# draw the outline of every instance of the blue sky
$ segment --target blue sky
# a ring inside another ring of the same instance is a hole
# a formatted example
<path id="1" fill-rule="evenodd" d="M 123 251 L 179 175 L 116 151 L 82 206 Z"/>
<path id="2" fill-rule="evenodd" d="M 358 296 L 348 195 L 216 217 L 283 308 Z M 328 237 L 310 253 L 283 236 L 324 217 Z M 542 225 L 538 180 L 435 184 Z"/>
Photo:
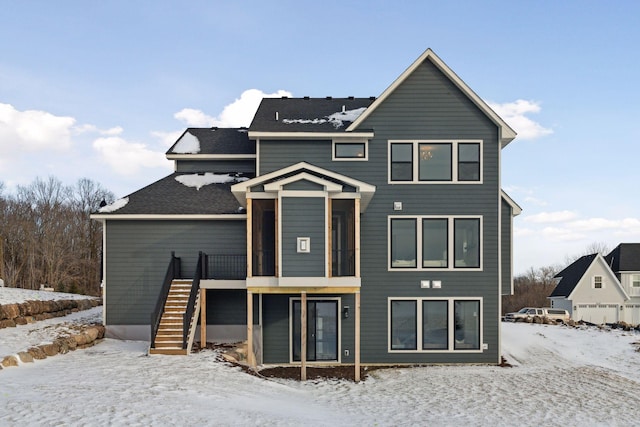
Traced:
<path id="1" fill-rule="evenodd" d="M 0 180 L 8 193 L 38 177 L 53 175 L 69 184 L 88 176 L 122 197 L 172 172 L 172 164 L 163 157 L 168 147 L 186 126 L 245 125 L 261 95 L 289 93 L 295 96 L 377 96 L 429 46 L 520 134 L 503 152 L 503 187 L 525 210 L 515 221 L 515 272 L 550 264 L 562 264 L 597 241 L 613 247 L 620 242 L 640 242 L 640 205 L 639 190 L 640 90 L 637 82 L 640 59 L 638 54 L 640 2 L 630 1 L 488 1 L 484 2 L 402 1 L 242 1 L 140 2 L 20 1 L 0 0 Z"/>

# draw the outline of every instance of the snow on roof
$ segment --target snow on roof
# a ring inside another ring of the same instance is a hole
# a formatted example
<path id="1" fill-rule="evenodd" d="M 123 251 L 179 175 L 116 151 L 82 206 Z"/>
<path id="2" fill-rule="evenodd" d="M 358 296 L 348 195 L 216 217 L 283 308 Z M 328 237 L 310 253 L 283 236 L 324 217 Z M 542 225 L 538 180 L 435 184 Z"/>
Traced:
<path id="1" fill-rule="evenodd" d="M 284 119 L 281 121 L 285 124 L 292 124 L 296 123 L 303 124 L 317 124 L 332 123 L 335 128 L 337 129 L 341 127 L 345 121 L 352 122 L 356 120 L 366 109 L 366 107 L 360 107 L 362 108 L 337 112 L 323 118 L 305 119 Z"/>
<path id="2" fill-rule="evenodd" d="M 173 148 L 172 152 L 178 154 L 196 154 L 200 152 L 200 143 L 197 137 L 187 131 L 180 139 Z"/>
<path id="3" fill-rule="evenodd" d="M 129 201 L 129 197 L 126 197 L 119 199 L 114 202 L 99 209 L 98 212 L 103 213 L 108 213 L 113 212 L 122 208 L 127 205 Z"/>
<path id="4" fill-rule="evenodd" d="M 222 174 L 206 173 L 202 175 L 198 174 L 179 175 L 175 177 L 176 180 L 186 186 L 191 187 L 195 187 L 198 191 L 202 186 L 213 184 L 234 183 L 248 180 L 248 178 L 242 177 L 238 177 L 232 174 Z"/>

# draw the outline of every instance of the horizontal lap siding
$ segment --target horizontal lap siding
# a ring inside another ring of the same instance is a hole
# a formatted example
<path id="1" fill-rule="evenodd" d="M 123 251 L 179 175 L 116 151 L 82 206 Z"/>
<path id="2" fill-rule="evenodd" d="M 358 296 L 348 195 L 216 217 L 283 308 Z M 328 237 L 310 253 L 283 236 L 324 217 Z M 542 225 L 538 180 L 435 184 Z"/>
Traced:
<path id="1" fill-rule="evenodd" d="M 150 314 L 155 307 L 172 251 L 181 259 L 183 277 L 193 277 L 199 252 L 225 254 L 246 254 L 246 231 L 245 221 L 107 221 L 106 232 L 106 305 L 107 309 L 106 318 L 107 324 L 112 325 L 124 324 L 137 325 L 149 324 Z"/>
<path id="2" fill-rule="evenodd" d="M 289 295 L 277 295 L 265 294 L 263 297 L 263 363 L 288 363 L 290 359 L 289 346 L 290 337 L 289 334 Z"/>
<path id="3" fill-rule="evenodd" d="M 340 173 L 376 186 L 376 191 L 365 213 L 361 215 L 362 327 L 362 363 L 448 363 L 463 362 L 494 363 L 498 361 L 499 270 L 498 235 L 499 174 L 498 153 L 499 148 L 497 127 L 433 65 L 427 61 L 410 76 L 361 124 L 360 129 L 374 129 L 375 136 L 369 143 L 369 161 L 337 162 L 331 161 L 331 141 L 261 141 L 259 159 L 262 174 L 303 161 Z M 489 349 L 479 354 L 444 353 L 420 354 L 389 353 L 387 349 L 387 317 L 388 297 L 483 297 L 483 341 Z M 460 271 L 448 272 L 391 272 L 387 271 L 388 257 L 387 228 L 389 215 L 481 215 L 483 219 L 483 272 Z M 483 141 L 483 184 L 388 184 L 388 141 L 398 139 L 416 140 L 441 139 L 471 139 Z M 420 280 L 442 280 L 442 289 L 420 289 Z M 393 211 L 393 204 L 396 200 L 403 203 L 403 211 Z"/>
<path id="4" fill-rule="evenodd" d="M 282 202 L 282 277 L 324 277 L 326 272 L 325 265 L 325 227 L 326 223 L 325 214 L 325 199 L 318 197 L 283 197 Z M 297 253 L 297 241 L 297 237 L 310 237 L 310 253 Z"/>

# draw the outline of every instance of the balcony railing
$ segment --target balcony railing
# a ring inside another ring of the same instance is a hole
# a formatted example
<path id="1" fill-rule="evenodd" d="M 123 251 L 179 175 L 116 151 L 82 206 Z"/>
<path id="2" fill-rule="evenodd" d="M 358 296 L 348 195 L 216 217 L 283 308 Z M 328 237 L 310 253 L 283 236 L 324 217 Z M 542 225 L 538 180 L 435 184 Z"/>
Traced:
<path id="1" fill-rule="evenodd" d="M 247 276 L 247 257 L 243 254 L 212 254 L 208 255 L 202 255 L 206 258 L 203 263 L 204 268 L 203 277 L 207 279 L 228 280 L 244 280 Z"/>

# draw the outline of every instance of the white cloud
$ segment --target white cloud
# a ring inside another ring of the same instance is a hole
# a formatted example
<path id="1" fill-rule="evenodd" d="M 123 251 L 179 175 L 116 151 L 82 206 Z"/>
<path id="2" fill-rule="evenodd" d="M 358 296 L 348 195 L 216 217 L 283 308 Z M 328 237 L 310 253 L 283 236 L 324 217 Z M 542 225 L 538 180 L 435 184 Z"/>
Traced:
<path id="1" fill-rule="evenodd" d="M 543 212 L 525 217 L 524 221 L 535 223 L 553 223 L 564 222 L 572 220 L 576 218 L 577 214 L 574 212 L 566 210 L 561 211 L 551 212 Z"/>
<path id="2" fill-rule="evenodd" d="M 542 231 L 543 236 L 551 240 L 570 241 L 574 241 L 584 239 L 587 237 L 586 235 L 569 230 L 565 228 L 557 227 L 545 227 Z"/>
<path id="3" fill-rule="evenodd" d="M 119 174 L 126 175 L 135 175 L 141 168 L 150 167 L 148 168 L 159 167 L 171 168 L 172 163 L 167 161 L 163 153 L 149 149 L 145 144 L 131 142 L 119 137 L 114 136 L 95 139 L 93 143 L 94 149 L 100 153 L 106 163 Z"/>
<path id="4" fill-rule="evenodd" d="M 538 113 L 541 109 L 539 103 L 532 101 L 523 100 L 519 99 L 514 102 L 501 104 L 489 102 L 490 107 L 517 132 L 519 139 L 526 140 L 535 139 L 553 133 L 552 129 L 545 128 L 525 115 L 532 113 Z"/>
<path id="5" fill-rule="evenodd" d="M 82 124 L 84 125 L 75 126 L 73 129 L 76 134 L 91 133 L 98 133 L 102 135 L 114 136 L 123 133 L 123 127 L 118 126 L 104 130 L 100 129 L 96 126 L 91 124 Z"/>
<path id="6" fill-rule="evenodd" d="M 532 196 L 528 196 L 524 198 L 525 203 L 526 202 L 537 206 L 547 206 L 548 204 L 546 201 Z"/>
<path id="7" fill-rule="evenodd" d="M 188 108 L 186 108 L 174 114 L 174 117 L 191 127 L 247 127 L 249 126 L 260 103 L 263 98 L 270 98 L 286 96 L 293 96 L 290 92 L 279 90 L 274 93 L 265 93 L 257 89 L 250 89 L 244 91 L 239 98 L 225 107 L 218 117 L 210 116 L 200 110 Z"/>
<path id="8" fill-rule="evenodd" d="M 54 115 L 45 111 L 31 110 L 19 111 L 9 104 L 0 103 L 0 148 L 7 154 L 18 150 L 35 151 L 47 149 L 51 150 L 62 151 L 69 149 L 72 145 L 71 134 L 76 120 L 72 117 Z"/>
<path id="9" fill-rule="evenodd" d="M 182 134 L 184 132 L 181 130 L 172 132 L 167 132 L 157 131 L 151 132 L 151 134 L 161 140 L 162 145 L 168 148 L 173 145 Z"/>

